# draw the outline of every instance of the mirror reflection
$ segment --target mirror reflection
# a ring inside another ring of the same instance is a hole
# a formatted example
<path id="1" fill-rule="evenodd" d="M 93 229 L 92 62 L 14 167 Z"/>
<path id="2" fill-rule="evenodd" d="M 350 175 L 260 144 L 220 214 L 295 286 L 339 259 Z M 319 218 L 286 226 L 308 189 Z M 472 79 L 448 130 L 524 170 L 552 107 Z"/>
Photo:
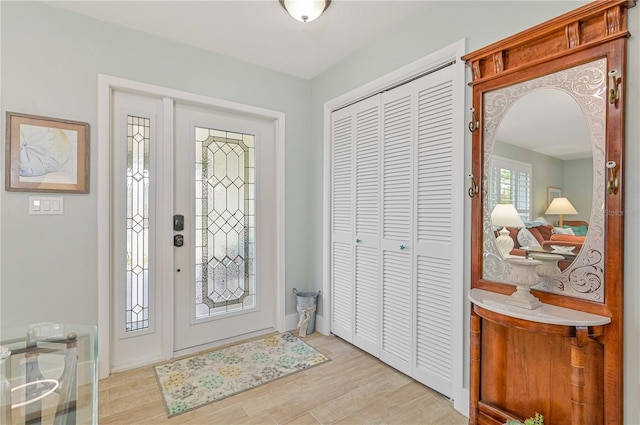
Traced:
<path id="1" fill-rule="evenodd" d="M 601 301 L 603 274 L 603 207 L 602 178 L 604 169 L 606 62 L 594 62 L 486 93 L 484 101 L 484 168 L 483 190 L 484 196 L 483 279 L 509 282 L 509 264 L 503 260 L 510 257 L 533 258 L 543 261 L 545 267 L 540 267 L 538 289 L 567 293 Z"/>
<path id="2" fill-rule="evenodd" d="M 517 100 L 505 115 L 496 132 L 491 161 L 489 195 L 489 208 L 492 212 L 492 225 L 501 227 L 502 236 L 498 235 L 496 241 L 499 250 L 504 259 L 510 256 L 535 257 L 540 253 L 556 254 L 560 271 L 564 270 L 572 263 L 585 241 L 591 210 L 593 190 L 593 167 L 591 142 L 586 119 L 577 102 L 565 92 L 555 89 L 542 89 L 528 94 Z M 505 206 L 510 206 L 517 217 L 510 217 L 503 211 Z M 502 213 L 496 215 L 496 205 Z M 509 240 L 504 236 L 507 231 Z"/>

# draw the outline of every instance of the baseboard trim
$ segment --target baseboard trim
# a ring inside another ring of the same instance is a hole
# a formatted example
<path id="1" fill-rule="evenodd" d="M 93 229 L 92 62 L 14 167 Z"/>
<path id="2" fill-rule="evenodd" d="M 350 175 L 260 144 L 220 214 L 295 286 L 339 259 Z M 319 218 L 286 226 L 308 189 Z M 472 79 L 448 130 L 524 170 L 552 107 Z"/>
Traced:
<path id="1" fill-rule="evenodd" d="M 295 313 L 293 314 L 286 315 L 285 320 L 285 330 L 287 331 L 291 331 L 297 329 L 298 317 L 297 313 Z"/>
<path id="2" fill-rule="evenodd" d="M 315 331 L 328 336 L 330 333 L 330 329 L 328 329 L 326 325 L 322 315 L 316 315 L 315 326 Z M 285 320 L 286 330 L 288 331 L 292 331 L 297 329 L 298 317 L 297 312 L 286 316 Z"/>
<path id="3" fill-rule="evenodd" d="M 468 418 L 469 416 L 469 389 L 462 388 L 459 392 L 460 397 L 454 401 L 454 407 L 458 412 L 462 414 Z"/>
<path id="4" fill-rule="evenodd" d="M 111 374 L 125 371 L 151 365 L 152 364 L 161 362 L 166 360 L 161 356 L 152 357 L 141 359 L 137 361 L 123 364 L 116 367 L 112 367 L 110 373 Z"/>
<path id="5" fill-rule="evenodd" d="M 327 336 L 330 335 L 331 331 L 329 324 L 325 321 L 323 316 L 321 315 L 317 315 L 316 320 L 316 331 L 317 331 L 322 334 Z"/>

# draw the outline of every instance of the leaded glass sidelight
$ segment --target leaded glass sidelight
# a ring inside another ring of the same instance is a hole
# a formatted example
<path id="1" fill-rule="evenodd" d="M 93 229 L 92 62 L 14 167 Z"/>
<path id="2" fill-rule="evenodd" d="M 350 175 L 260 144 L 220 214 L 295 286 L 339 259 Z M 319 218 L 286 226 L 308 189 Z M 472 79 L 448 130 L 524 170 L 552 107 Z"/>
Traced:
<path id="1" fill-rule="evenodd" d="M 196 252 L 196 319 L 256 307 L 254 270 L 255 252 L 255 177 L 254 136 L 205 128 L 195 127 L 196 156 L 195 160 L 196 206 L 195 246 Z"/>
<path id="2" fill-rule="evenodd" d="M 141 117 L 127 116 L 127 166 L 126 179 L 127 183 L 126 226 L 127 241 L 126 284 L 126 331 L 130 332 L 149 328 L 149 176 L 150 119 Z"/>

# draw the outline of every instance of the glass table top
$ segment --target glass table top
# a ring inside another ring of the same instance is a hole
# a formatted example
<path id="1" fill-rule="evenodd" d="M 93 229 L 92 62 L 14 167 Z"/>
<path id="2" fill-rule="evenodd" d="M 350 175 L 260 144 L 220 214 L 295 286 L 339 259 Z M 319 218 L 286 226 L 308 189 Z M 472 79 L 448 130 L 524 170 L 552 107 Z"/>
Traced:
<path id="1" fill-rule="evenodd" d="M 97 326 L 41 322 L 27 325 L 4 328 L 0 328 L 0 424 L 97 424 Z"/>

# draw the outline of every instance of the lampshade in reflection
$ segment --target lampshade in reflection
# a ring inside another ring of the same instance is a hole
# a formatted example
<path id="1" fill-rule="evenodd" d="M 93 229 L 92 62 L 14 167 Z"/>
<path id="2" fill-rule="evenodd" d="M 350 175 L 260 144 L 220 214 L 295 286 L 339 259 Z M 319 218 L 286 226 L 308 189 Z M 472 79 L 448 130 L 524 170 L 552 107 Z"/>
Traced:
<path id="1" fill-rule="evenodd" d="M 559 197 L 554 199 L 553 199 L 545 213 L 545 215 L 559 215 L 559 226 L 562 227 L 563 225 L 563 215 L 567 214 L 570 215 L 575 215 L 579 213 L 568 200 L 567 198 L 563 197 Z"/>
<path id="2" fill-rule="evenodd" d="M 509 236 L 509 232 L 506 227 L 520 228 L 525 226 L 514 205 L 512 204 L 497 204 L 494 208 L 491 214 L 491 221 L 493 226 L 500 226 L 504 227 L 500 230 L 499 235 L 496 239 L 496 243 L 503 258 L 509 257 L 510 253 L 514 246 L 514 240 Z"/>
<path id="3" fill-rule="evenodd" d="M 309 22 L 314 20 L 320 16 L 328 7 L 332 0 L 279 0 L 284 9 L 295 19 L 302 22 Z"/>

